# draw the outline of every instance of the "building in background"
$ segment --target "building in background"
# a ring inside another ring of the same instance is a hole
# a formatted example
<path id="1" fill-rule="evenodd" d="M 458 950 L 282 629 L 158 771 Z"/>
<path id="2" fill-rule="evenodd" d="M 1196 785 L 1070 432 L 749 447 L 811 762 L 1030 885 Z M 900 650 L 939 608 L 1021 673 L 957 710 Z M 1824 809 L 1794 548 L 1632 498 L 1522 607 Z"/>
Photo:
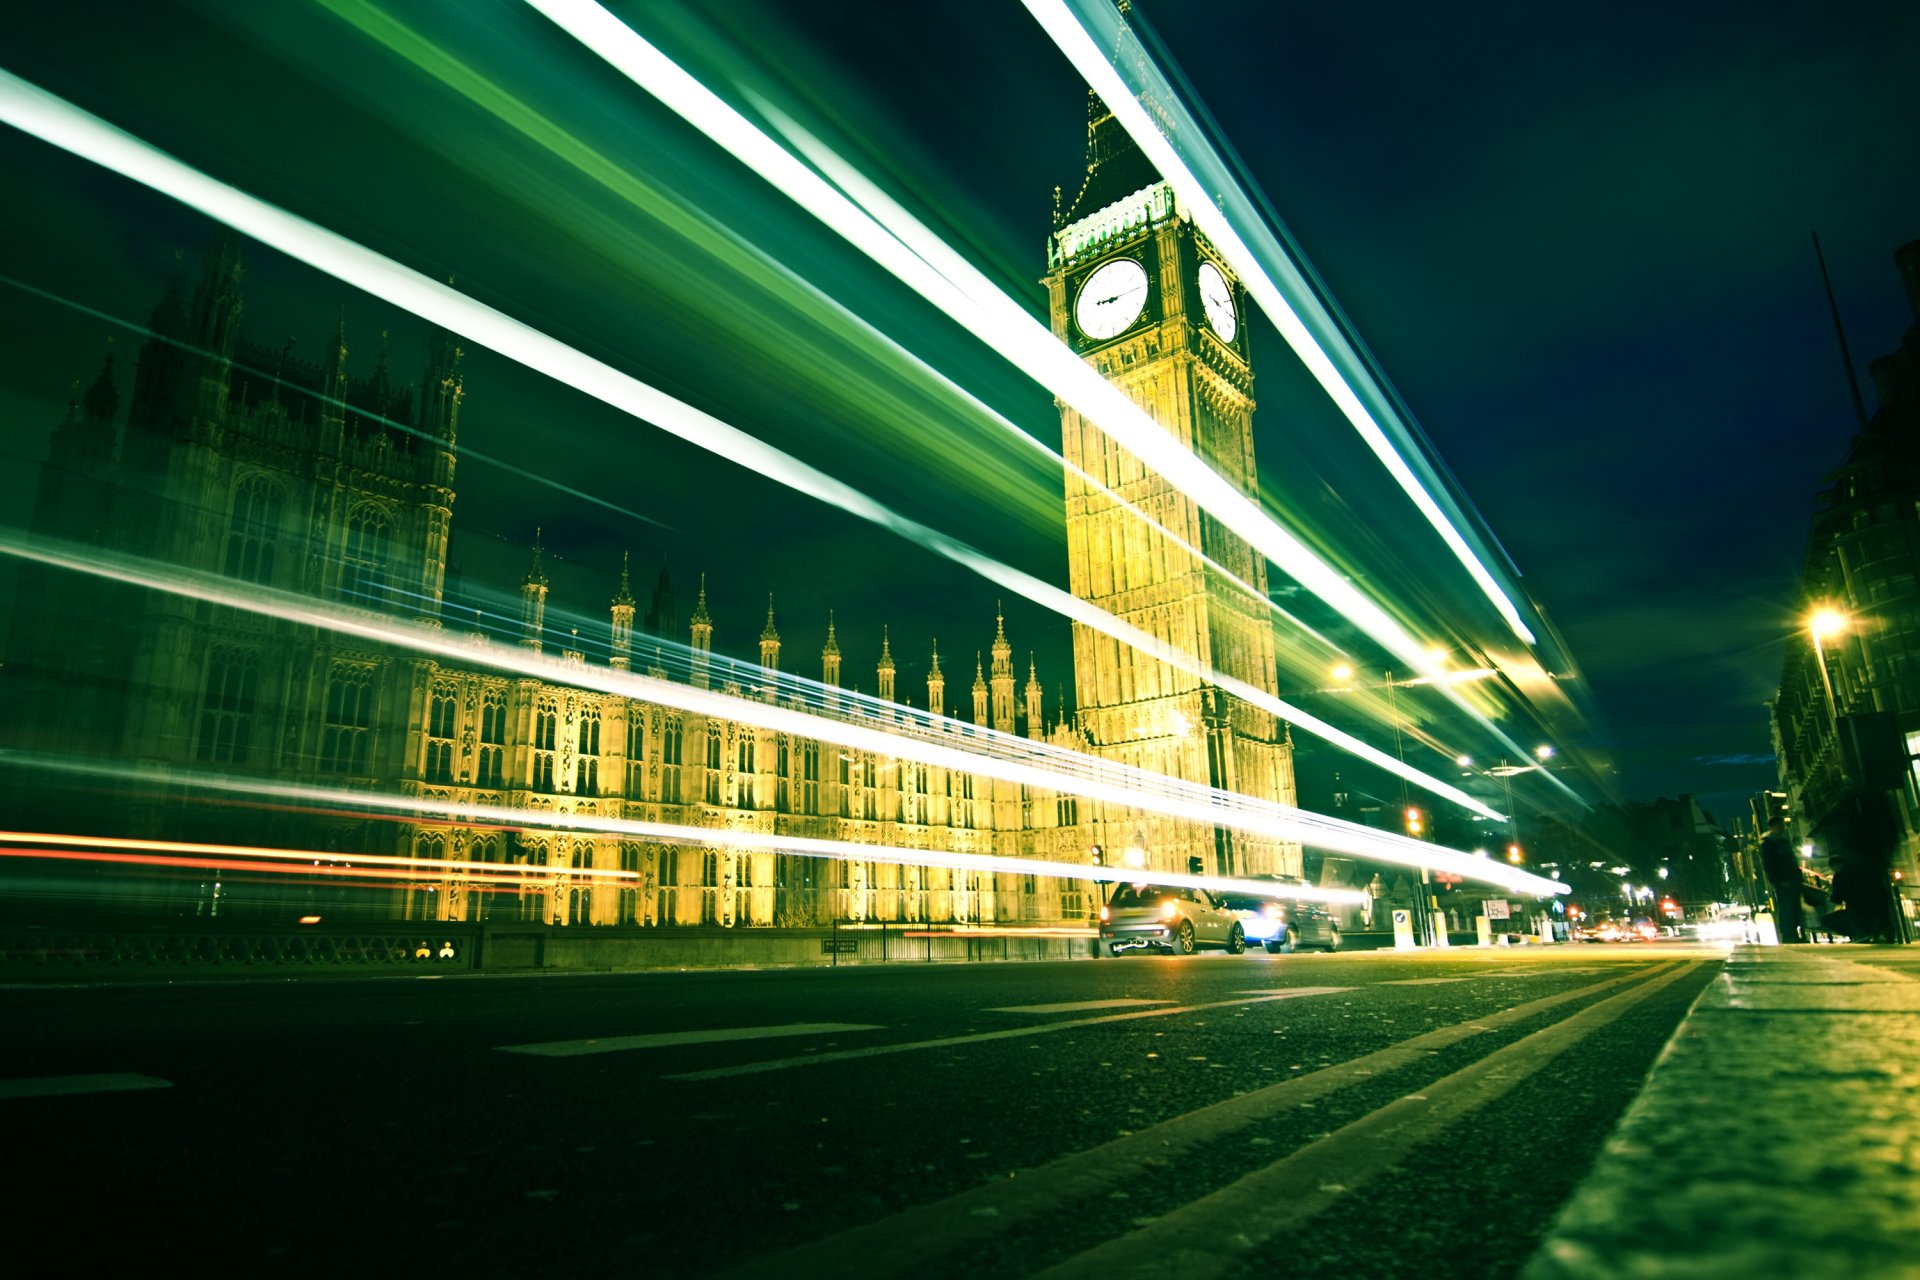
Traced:
<path id="1" fill-rule="evenodd" d="M 1913 761 L 1920 753 L 1920 242 L 1912 242 L 1894 255 L 1916 317 L 1897 350 L 1870 365 L 1878 407 L 1854 438 L 1845 461 L 1827 477 L 1811 527 L 1801 581 L 1802 624 L 1790 641 L 1778 692 L 1771 705 L 1771 725 L 1783 790 L 1800 840 L 1811 844 L 1815 861 L 1851 855 L 1880 862 L 1912 884 L 1920 851 L 1920 795 L 1915 788 Z"/>
<path id="2" fill-rule="evenodd" d="M 754 664 L 715 653 L 717 625 L 705 580 L 683 625 L 663 571 L 643 617 L 627 571 L 612 572 L 605 627 L 551 628 L 539 537 L 514 609 L 447 597 L 462 376 L 454 339 L 436 334 L 417 391 L 392 383 L 383 351 L 371 375 L 351 374 L 344 322 L 317 366 L 241 338 L 241 246 L 228 234 L 209 254 L 189 305 L 172 288 L 152 316 L 124 418 L 112 358 L 53 433 L 30 527 L 108 564 L 119 554 L 434 630 L 472 651 L 465 662 L 52 566 L 28 568 L 7 648 L 5 746 L 40 759 L 142 768 L 150 781 L 98 808 L 99 781 L 42 791 L 42 829 L 408 858 L 432 870 L 382 882 L 381 909 L 421 920 L 517 919 L 555 924 L 810 924 L 831 921 L 1079 921 L 1091 909 L 1080 879 L 809 857 L 518 826 L 391 821 L 290 800 L 294 789 L 426 797 L 437 802 L 1085 864 L 1099 845 L 1144 867 L 1232 874 L 1303 873 L 1300 846 L 659 706 L 577 684 L 515 676 L 486 661 L 489 647 L 510 646 L 772 700 L 783 651 L 770 599 Z M 1089 112 L 1087 183 L 1053 230 L 1048 281 L 1055 331 L 1244 493 L 1257 497 L 1240 286 L 1104 108 Z M 1067 455 L 1112 493 L 1069 474 L 1069 572 L 1074 593 L 1183 651 L 1202 671 L 1277 690 L 1262 559 L 1071 409 L 1063 409 Z M 957 735 L 981 725 L 1274 802 L 1295 803 L 1291 743 L 1282 724 L 1195 674 L 1157 662 L 1075 624 L 1076 715 L 1046 707 L 1036 663 L 1021 677 L 1001 618 L 964 692 L 949 693 L 934 643 L 924 705 Z M 165 779 L 218 776 L 279 788 L 275 806 L 210 804 Z M 194 912 L 231 914 L 242 874 L 210 875 L 189 890 Z M 918 696 L 897 690 L 890 636 L 883 635 L 874 688 L 886 705 Z M 842 688 L 842 657 L 830 623 L 820 681 Z M 1121 505 L 1121 498 L 1192 541 L 1214 564 Z M 511 890 L 493 871 L 527 873 Z"/>

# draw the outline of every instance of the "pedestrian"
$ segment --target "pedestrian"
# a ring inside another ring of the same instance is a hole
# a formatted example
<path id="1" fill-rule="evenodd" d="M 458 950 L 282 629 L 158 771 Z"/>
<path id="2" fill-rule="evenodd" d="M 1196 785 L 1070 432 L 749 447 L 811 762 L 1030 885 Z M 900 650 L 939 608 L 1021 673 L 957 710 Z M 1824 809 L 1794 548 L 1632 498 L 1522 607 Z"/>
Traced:
<path id="1" fill-rule="evenodd" d="M 1760 844 L 1760 860 L 1771 890 L 1774 902 L 1779 941 L 1783 944 L 1802 942 L 1801 899 L 1802 886 L 1799 861 L 1786 834 L 1784 819 L 1775 814 L 1769 821 L 1767 831 Z"/>
<path id="2" fill-rule="evenodd" d="M 1889 894 L 1877 859 L 1851 852 L 1841 860 L 1833 879 L 1833 898 L 1844 905 L 1845 933 L 1857 942 L 1891 942 L 1893 938 Z"/>

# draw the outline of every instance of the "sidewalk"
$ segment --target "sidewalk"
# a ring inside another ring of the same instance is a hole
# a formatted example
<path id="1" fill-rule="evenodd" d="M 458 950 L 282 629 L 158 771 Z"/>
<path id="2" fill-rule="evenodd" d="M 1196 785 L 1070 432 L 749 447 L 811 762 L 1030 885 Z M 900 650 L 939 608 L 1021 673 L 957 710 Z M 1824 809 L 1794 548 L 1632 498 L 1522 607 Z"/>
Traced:
<path id="1" fill-rule="evenodd" d="M 1920 1277 L 1920 947 L 1807 946 L 1738 948 L 1688 1014 L 1600 1157 L 1524 1273 L 1527 1280 L 1610 1280 L 1732 1278 Z"/>

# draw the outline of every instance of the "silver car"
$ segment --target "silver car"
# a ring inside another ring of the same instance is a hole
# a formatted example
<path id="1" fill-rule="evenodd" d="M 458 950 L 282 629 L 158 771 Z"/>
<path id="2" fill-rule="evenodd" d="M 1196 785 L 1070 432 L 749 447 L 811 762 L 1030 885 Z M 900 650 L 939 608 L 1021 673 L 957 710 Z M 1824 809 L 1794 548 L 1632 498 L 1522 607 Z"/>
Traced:
<path id="1" fill-rule="evenodd" d="M 1107 904 L 1100 909 L 1100 940 L 1116 956 L 1127 950 L 1151 948 L 1169 954 L 1190 954 L 1201 947 L 1219 947 L 1235 955 L 1245 950 L 1246 935 L 1238 918 L 1205 889 L 1145 884 L 1118 884 Z"/>

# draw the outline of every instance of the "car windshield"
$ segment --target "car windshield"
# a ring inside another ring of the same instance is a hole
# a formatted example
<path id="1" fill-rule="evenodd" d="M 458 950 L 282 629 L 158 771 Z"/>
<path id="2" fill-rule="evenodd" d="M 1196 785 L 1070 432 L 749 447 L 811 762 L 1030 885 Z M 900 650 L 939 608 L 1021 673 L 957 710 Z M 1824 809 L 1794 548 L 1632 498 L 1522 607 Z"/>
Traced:
<path id="1" fill-rule="evenodd" d="M 1130 907 L 1155 906 L 1166 898 L 1183 896 L 1177 889 L 1161 886 L 1139 884 L 1118 886 L 1109 902 L 1112 907 Z"/>
<path id="2" fill-rule="evenodd" d="M 1227 895 L 1221 899 L 1221 905 L 1231 911 L 1262 911 L 1267 907 L 1276 903 L 1276 899 L 1261 896 L 1245 895 Z"/>

